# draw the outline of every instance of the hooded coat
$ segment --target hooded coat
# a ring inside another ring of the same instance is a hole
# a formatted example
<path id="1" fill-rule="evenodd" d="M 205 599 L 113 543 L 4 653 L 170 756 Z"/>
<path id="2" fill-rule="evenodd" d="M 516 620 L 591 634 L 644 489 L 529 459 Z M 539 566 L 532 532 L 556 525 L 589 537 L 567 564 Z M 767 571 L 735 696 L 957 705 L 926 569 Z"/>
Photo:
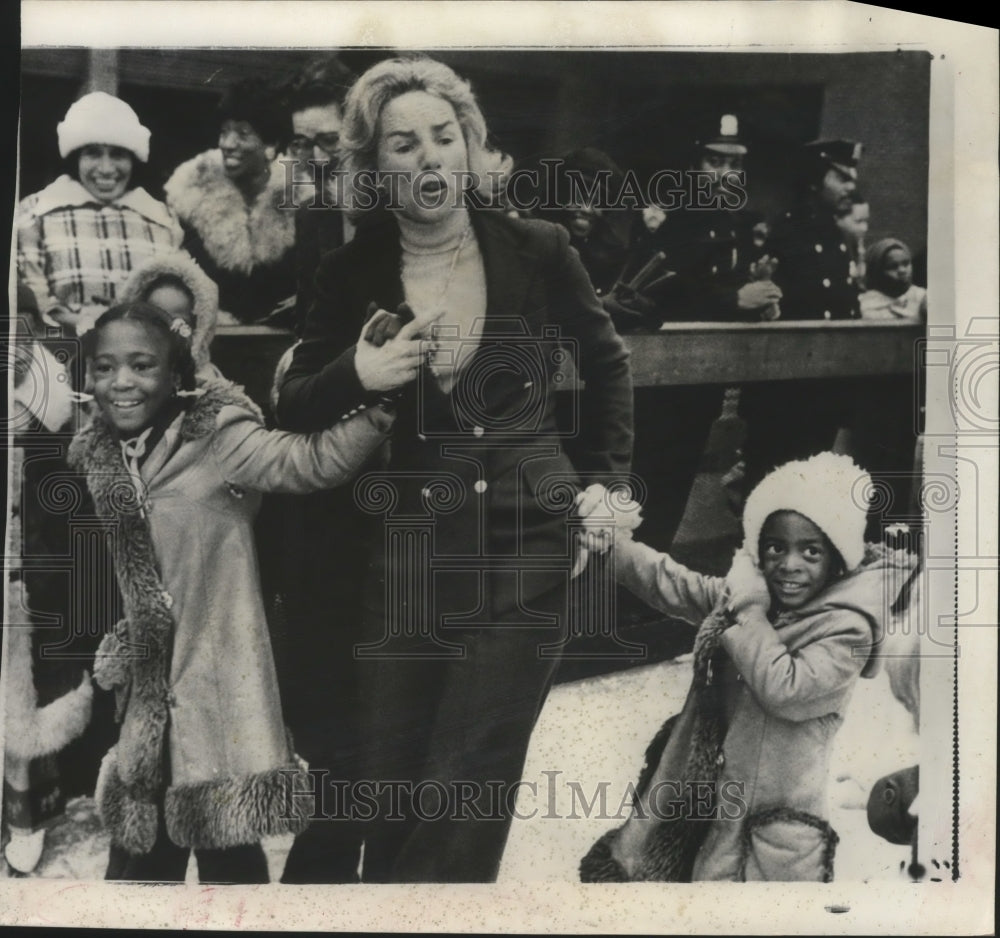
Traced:
<path id="1" fill-rule="evenodd" d="M 95 799 L 113 842 L 134 854 L 148 853 L 154 843 L 161 809 L 171 841 L 183 847 L 220 848 L 255 842 L 265 835 L 304 829 L 311 809 L 289 798 L 290 786 L 300 770 L 284 727 L 257 570 L 252 528 L 262 491 L 305 492 L 344 483 L 382 442 L 392 419 L 377 407 L 319 433 L 300 436 L 263 429 L 260 412 L 235 385 L 213 381 L 186 411 L 172 422 L 140 467 L 141 480 L 133 482 L 111 427 L 99 416 L 75 437 L 70 452 L 71 465 L 85 474 L 98 514 L 112 526 L 116 570 L 126 616 L 103 642 L 94 669 L 99 684 L 117 689 L 121 727 L 119 742 L 104 759 Z"/>
<path id="2" fill-rule="evenodd" d="M 697 574 L 643 544 L 627 543 L 617 549 L 619 581 L 662 611 L 700 625 L 695 644 L 693 682 L 680 714 L 670 720 L 650 746 L 632 814 L 626 824 L 600 838 L 580 864 L 583 881 L 831 880 L 837 836 L 827 821 L 826 794 L 831 747 L 858 676 L 874 677 L 879 663 L 873 653 L 881 640 L 887 570 L 912 564 L 911 556 L 869 544 L 859 569 L 835 581 L 802 608 L 782 612 L 770 623 L 762 613 L 737 623 L 724 609 L 728 598 L 724 579 Z"/>
<path id="3" fill-rule="evenodd" d="M 223 376 L 210 363 L 210 346 L 215 335 L 219 305 L 219 292 L 217 286 L 191 257 L 183 250 L 166 255 L 155 257 L 135 269 L 122 290 L 121 302 L 132 302 L 142 300 L 147 291 L 160 279 L 167 276 L 177 277 L 188 287 L 194 299 L 193 309 L 194 323 L 191 345 L 192 354 L 199 377 L 207 379 Z"/>
<path id="4" fill-rule="evenodd" d="M 183 246 L 219 287 L 219 307 L 243 322 L 251 322 L 265 316 L 281 301 L 293 295 L 296 290 L 294 262 L 295 224 L 295 206 L 313 197 L 297 185 L 295 192 L 286 191 L 285 166 L 274 161 L 266 187 L 248 204 L 239 188 L 225 174 L 220 150 L 214 149 L 202 153 L 177 167 L 164 187 L 167 204 L 177 215 L 185 232 Z"/>

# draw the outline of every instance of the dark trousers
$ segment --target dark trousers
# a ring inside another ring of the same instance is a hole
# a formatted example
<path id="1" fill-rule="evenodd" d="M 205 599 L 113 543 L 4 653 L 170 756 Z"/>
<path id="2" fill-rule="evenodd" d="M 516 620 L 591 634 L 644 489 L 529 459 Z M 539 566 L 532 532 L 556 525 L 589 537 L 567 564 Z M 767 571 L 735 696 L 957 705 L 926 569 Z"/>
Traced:
<path id="1" fill-rule="evenodd" d="M 365 823 L 364 882 L 492 882 L 496 879 L 511 823 L 514 804 L 531 734 L 551 683 L 559 658 L 543 656 L 540 649 L 565 634 L 566 590 L 562 586 L 524 603 L 529 610 L 556 615 L 559 624 L 551 628 L 511 628 L 503 623 L 524 620 L 516 611 L 497 618 L 493 625 L 448 635 L 465 646 L 463 657 L 377 659 L 359 662 L 368 750 L 364 760 L 367 782 L 382 786 L 373 818 Z"/>
<path id="2" fill-rule="evenodd" d="M 184 882 L 191 848 L 178 846 L 170 841 L 167 835 L 161 811 L 159 830 L 153 848 L 146 854 L 134 855 L 112 844 L 105 879 L 116 881 L 162 882 Z M 237 884 L 256 884 L 270 882 L 265 853 L 258 843 L 221 849 L 198 848 L 194 850 L 200 883 Z"/>
<path id="3" fill-rule="evenodd" d="M 712 424 L 720 415 L 725 388 L 708 385 L 703 386 L 674 386 L 637 389 L 635 393 L 635 441 L 633 471 L 640 476 L 646 487 L 642 526 L 638 538 L 663 551 L 668 550 L 682 519 L 694 480 L 699 471 Z"/>

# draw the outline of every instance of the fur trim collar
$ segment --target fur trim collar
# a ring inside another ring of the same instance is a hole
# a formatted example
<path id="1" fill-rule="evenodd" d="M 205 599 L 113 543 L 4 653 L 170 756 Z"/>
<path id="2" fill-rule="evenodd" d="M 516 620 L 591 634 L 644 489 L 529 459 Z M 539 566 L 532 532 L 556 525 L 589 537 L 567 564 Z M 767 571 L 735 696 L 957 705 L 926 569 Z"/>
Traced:
<path id="1" fill-rule="evenodd" d="M 221 150 L 215 149 L 202 153 L 179 166 L 164 186 L 167 202 L 184 224 L 196 230 L 211 258 L 223 269 L 249 274 L 256 266 L 277 263 L 294 246 L 295 226 L 295 207 L 289 203 L 287 208 L 279 208 L 286 200 L 286 168 L 281 161 L 272 162 L 270 177 L 264 189 L 249 206 L 239 189 L 224 173 Z M 296 188 L 296 201 L 311 199 L 313 193 Z"/>
<path id="2" fill-rule="evenodd" d="M 200 372 L 209 362 L 209 347 L 214 337 L 218 313 L 218 289 L 215 283 L 185 251 L 178 251 L 168 255 L 155 255 L 143 264 L 133 270 L 121 293 L 120 302 L 138 301 L 154 282 L 163 276 L 170 275 L 177 277 L 190 289 L 194 297 L 194 312 L 195 323 L 191 343 L 196 369 Z"/>
<path id="3" fill-rule="evenodd" d="M 654 778 L 670 738 L 680 718 L 676 716 L 668 720 L 654 738 L 645 754 L 645 763 L 640 774 L 633 816 L 628 822 L 652 826 L 645 837 L 641 856 L 631 876 L 614 855 L 615 844 L 623 828 L 612 829 L 600 838 L 580 862 L 580 877 L 583 882 L 665 881 L 672 882 L 690 882 L 695 857 L 709 826 L 705 820 L 705 805 L 699 805 L 695 816 L 680 814 L 674 819 L 655 820 L 645 813 L 642 801 Z M 713 670 L 721 635 L 733 623 L 725 610 L 726 597 L 724 593 L 715 608 L 700 626 L 695 639 L 693 659 L 693 681 L 683 710 L 693 711 L 691 741 L 684 770 L 684 780 L 712 781 L 718 772 L 717 760 L 724 740 L 725 729 L 722 691 L 714 681 Z"/>

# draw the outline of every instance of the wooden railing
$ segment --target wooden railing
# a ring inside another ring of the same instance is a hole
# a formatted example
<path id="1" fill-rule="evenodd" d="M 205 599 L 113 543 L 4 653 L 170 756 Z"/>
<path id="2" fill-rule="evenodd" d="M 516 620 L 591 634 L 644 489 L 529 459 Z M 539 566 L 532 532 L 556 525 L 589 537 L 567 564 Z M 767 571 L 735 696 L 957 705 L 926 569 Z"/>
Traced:
<path id="1" fill-rule="evenodd" d="M 924 332 L 923 323 L 852 320 L 831 322 L 795 321 L 764 323 L 667 323 L 657 334 L 624 336 L 631 353 L 632 376 L 636 387 L 711 384 L 735 385 L 752 382 L 813 378 L 852 377 L 860 378 L 914 373 Z M 265 406 L 277 360 L 295 339 L 290 333 L 261 325 L 220 327 L 212 347 L 213 360 L 226 377 L 245 385 L 251 396 Z"/>

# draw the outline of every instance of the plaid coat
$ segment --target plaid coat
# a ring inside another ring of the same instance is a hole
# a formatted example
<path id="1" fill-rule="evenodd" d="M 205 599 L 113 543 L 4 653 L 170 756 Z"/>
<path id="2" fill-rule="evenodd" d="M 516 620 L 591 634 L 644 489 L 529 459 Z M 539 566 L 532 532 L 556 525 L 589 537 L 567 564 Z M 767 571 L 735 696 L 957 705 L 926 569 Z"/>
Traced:
<path id="1" fill-rule="evenodd" d="M 24 199 L 19 206 L 15 223 L 17 236 L 17 262 L 19 276 L 35 294 L 43 320 L 50 325 L 56 325 L 48 314 L 56 306 L 65 306 L 77 312 L 87 307 L 112 305 L 118 298 L 131 270 L 153 256 L 173 251 L 180 245 L 183 235 L 178 222 L 164 204 L 154 199 L 143 188 L 134 188 L 112 203 L 102 204 L 96 201 L 79 182 L 64 174 L 43 190 Z"/>

